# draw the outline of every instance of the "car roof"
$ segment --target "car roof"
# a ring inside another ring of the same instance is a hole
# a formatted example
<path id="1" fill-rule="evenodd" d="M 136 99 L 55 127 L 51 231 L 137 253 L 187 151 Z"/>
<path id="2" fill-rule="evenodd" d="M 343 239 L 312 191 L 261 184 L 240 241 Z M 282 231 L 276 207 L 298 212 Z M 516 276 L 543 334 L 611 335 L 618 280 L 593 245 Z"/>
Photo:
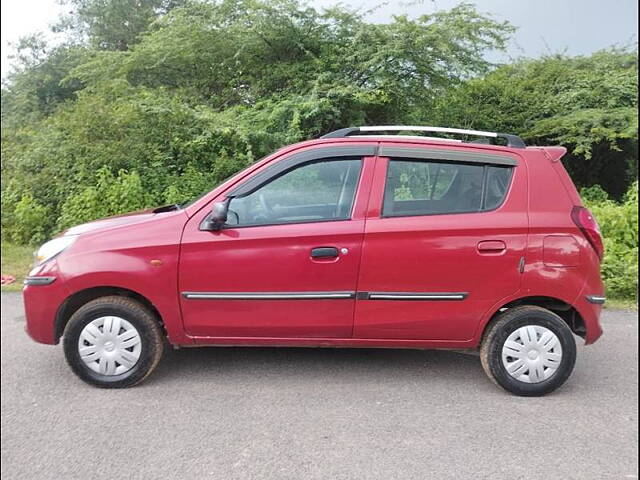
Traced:
<path id="1" fill-rule="evenodd" d="M 401 135 L 358 135 L 349 137 L 335 138 L 321 138 L 309 140 L 290 145 L 278 151 L 281 152 L 307 147 L 325 145 L 348 144 L 375 144 L 382 143 L 405 144 L 431 146 L 460 148 L 460 147 L 499 152 L 506 152 L 520 154 L 530 149 L 517 148 L 501 145 L 494 145 L 486 143 L 472 142 L 468 142 L 452 139 L 419 136 Z"/>

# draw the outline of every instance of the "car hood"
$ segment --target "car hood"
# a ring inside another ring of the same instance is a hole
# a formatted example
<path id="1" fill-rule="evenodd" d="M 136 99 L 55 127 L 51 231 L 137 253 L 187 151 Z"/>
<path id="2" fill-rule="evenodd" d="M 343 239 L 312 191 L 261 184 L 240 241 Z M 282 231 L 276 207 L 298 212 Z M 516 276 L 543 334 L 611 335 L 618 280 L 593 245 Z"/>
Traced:
<path id="1" fill-rule="evenodd" d="M 64 235 L 76 235 L 106 230 L 125 225 L 129 225 L 149 221 L 161 215 L 162 213 L 179 210 L 178 206 L 165 206 L 163 207 L 151 208 L 105 218 L 79 225 L 70 228 L 61 233 Z"/>

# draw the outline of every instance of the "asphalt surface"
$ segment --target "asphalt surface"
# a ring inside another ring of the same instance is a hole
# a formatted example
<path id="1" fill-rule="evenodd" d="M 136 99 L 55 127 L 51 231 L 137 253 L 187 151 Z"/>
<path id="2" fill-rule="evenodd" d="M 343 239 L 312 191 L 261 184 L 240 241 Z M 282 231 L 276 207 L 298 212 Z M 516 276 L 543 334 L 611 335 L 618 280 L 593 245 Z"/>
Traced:
<path id="1" fill-rule="evenodd" d="M 440 478 L 579 479 L 638 478 L 638 321 L 636 312 L 606 311 L 603 320 L 605 336 L 593 346 L 579 346 L 576 370 L 563 388 L 544 398 L 516 398 L 495 387 L 485 376 L 477 356 L 441 351 L 322 349 L 213 348 L 169 351 L 153 375 L 137 388 L 115 391 L 96 389 L 82 383 L 67 368 L 61 348 L 36 344 L 26 336 L 20 294 L 3 293 L 1 328 L 1 479 L 158 479 L 273 479 L 417 479 Z"/>

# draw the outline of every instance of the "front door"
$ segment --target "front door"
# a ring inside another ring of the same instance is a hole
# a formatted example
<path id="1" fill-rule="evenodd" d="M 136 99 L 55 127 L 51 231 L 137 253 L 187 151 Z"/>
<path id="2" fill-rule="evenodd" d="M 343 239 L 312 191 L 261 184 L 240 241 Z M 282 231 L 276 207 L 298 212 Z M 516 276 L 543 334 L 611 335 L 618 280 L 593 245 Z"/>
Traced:
<path id="1" fill-rule="evenodd" d="M 526 169 L 517 156 L 451 147 L 394 148 L 392 144 L 381 146 L 381 157 L 377 161 L 366 228 L 354 330 L 354 338 L 420 339 L 438 341 L 466 341 L 472 338 L 483 315 L 502 299 L 516 292 L 520 287 L 528 226 Z"/>
<path id="2" fill-rule="evenodd" d="M 225 337 L 326 338 L 348 337 L 352 335 L 356 285 L 363 239 L 366 205 L 373 169 L 373 158 L 352 155 L 348 157 L 326 157 L 290 164 L 294 166 L 269 178 L 269 169 L 258 178 L 263 183 L 248 194 L 231 199 L 226 227 L 217 232 L 201 231 L 199 226 L 207 212 L 196 213 L 186 225 L 181 248 L 179 272 L 179 285 L 184 326 L 188 335 L 198 337 Z"/>

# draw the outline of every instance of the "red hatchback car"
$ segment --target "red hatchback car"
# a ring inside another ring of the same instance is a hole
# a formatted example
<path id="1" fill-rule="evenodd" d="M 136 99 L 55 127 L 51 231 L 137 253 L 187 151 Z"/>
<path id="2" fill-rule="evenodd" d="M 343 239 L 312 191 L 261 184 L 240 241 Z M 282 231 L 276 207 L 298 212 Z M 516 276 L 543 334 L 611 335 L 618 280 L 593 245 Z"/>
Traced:
<path id="1" fill-rule="evenodd" d="M 546 394 L 562 385 L 572 372 L 577 354 L 573 333 L 590 345 L 600 337 L 599 315 L 605 299 L 599 268 L 604 248 L 596 221 L 583 204 L 560 160 L 566 150 L 560 147 L 528 147 L 514 135 L 434 127 L 384 126 L 347 128 L 275 152 L 188 205 L 167 207 L 101 220 L 72 228 L 40 247 L 36 266 L 25 281 L 24 294 L 28 334 L 39 343 L 56 344 L 63 337 L 64 351 L 71 369 L 84 381 L 102 387 L 128 387 L 150 375 L 162 355 L 165 336 L 172 345 L 184 347 L 233 345 L 248 346 L 366 347 L 479 350 L 481 362 L 491 380 L 514 394 L 530 396 Z M 481 143 L 421 136 L 395 135 L 391 132 L 428 132 L 481 137 Z"/>

